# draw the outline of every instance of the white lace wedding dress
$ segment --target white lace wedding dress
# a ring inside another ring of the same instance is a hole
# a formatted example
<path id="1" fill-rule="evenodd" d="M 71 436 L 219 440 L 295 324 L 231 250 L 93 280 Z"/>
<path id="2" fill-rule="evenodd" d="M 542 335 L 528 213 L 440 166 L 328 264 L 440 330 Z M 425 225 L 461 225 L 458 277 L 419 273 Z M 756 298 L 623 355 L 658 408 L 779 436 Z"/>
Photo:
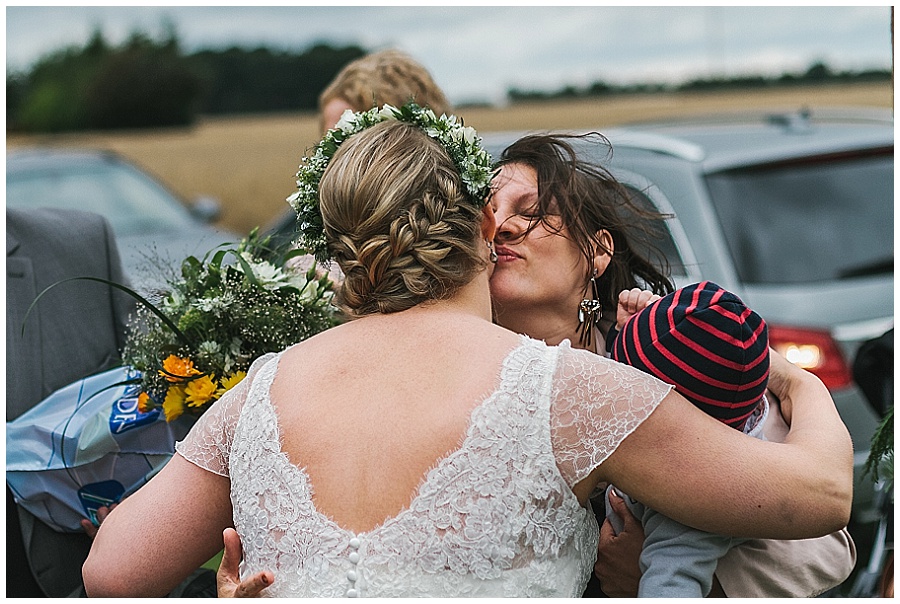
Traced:
<path id="1" fill-rule="evenodd" d="M 670 387 L 638 371 L 568 345 L 553 347 L 524 337 L 503 362 L 498 388 L 473 410 L 462 447 L 443 458 L 424 479 L 409 507 L 371 531 L 357 534 L 342 528 L 315 508 L 309 478 L 302 468 L 292 464 L 282 449 L 277 415 L 268 395 L 281 355 L 270 354 L 257 360 L 242 383 L 227 394 L 202 416 L 186 439 L 175 447 L 183 457 L 205 469 L 230 478 L 235 527 L 243 542 L 242 577 L 267 568 L 275 573 L 275 583 L 263 593 L 270 596 L 439 596 L 505 596 L 574 597 L 582 594 L 595 561 L 598 529 L 593 513 L 580 506 L 570 487 L 588 475 L 651 413 Z"/>

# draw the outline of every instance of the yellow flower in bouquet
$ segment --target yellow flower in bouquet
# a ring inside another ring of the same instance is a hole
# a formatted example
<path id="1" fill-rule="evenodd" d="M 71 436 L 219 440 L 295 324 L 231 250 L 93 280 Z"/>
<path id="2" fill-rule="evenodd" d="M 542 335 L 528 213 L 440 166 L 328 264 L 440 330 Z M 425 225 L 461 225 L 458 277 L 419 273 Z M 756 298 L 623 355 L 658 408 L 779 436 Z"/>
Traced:
<path id="1" fill-rule="evenodd" d="M 235 386 L 246 377 L 246 372 L 242 371 L 238 371 L 220 382 L 220 387 L 216 393 L 216 397 L 220 397 L 226 392 Z"/>
<path id="2" fill-rule="evenodd" d="M 193 367 L 193 363 L 190 359 L 182 358 L 175 355 L 169 355 L 163 362 L 163 368 L 159 372 L 168 382 L 180 382 L 195 375 L 199 375 L 201 372 Z"/>
<path id="3" fill-rule="evenodd" d="M 147 413 L 152 410 L 154 406 L 149 396 L 146 392 L 141 392 L 138 397 L 138 411 L 141 413 Z"/>
<path id="4" fill-rule="evenodd" d="M 173 385 L 167 389 L 163 405 L 163 411 L 167 421 L 173 421 L 182 415 L 185 410 L 185 391 L 183 387 Z"/>
<path id="5" fill-rule="evenodd" d="M 212 398 L 216 395 L 217 387 L 214 381 L 215 376 L 206 375 L 190 381 L 185 388 L 186 399 L 188 407 L 200 407 L 211 401 Z"/>

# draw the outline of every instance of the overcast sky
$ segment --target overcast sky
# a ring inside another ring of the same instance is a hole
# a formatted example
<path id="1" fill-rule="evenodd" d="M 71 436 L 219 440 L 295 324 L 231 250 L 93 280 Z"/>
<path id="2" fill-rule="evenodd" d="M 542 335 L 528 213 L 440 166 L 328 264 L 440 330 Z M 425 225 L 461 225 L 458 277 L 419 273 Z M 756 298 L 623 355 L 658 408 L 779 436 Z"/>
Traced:
<path id="1" fill-rule="evenodd" d="M 406 51 L 425 64 L 454 103 L 501 100 L 509 86 L 529 90 L 554 90 L 566 84 L 586 85 L 598 80 L 610 83 L 679 82 L 688 78 L 721 75 L 800 73 L 816 60 L 842 71 L 891 67 L 890 6 L 846 7 L 781 7 L 765 6 L 724 7 L 494 6 L 490 7 L 348 6 L 183 7 L 163 6 L 120 7 L 110 6 L 7 6 L 6 11 L 7 69 L 25 69 L 47 52 L 69 45 L 82 45 L 98 27 L 110 43 L 119 44 L 135 29 L 159 37 L 166 19 L 174 24 L 185 50 L 259 45 L 300 52 L 318 41 L 336 45 L 357 44 L 368 50 L 392 47 Z"/>

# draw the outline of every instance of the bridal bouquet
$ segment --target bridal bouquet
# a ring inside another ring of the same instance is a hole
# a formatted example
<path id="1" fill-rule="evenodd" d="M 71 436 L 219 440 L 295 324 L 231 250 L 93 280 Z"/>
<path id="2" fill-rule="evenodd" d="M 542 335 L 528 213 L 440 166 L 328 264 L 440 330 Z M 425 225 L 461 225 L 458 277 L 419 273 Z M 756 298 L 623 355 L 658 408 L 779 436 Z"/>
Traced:
<path id="1" fill-rule="evenodd" d="M 326 276 L 317 277 L 315 264 L 307 271 L 290 261 L 302 252 L 295 250 L 284 253 L 273 252 L 255 231 L 234 248 L 214 250 L 201 259 L 189 256 L 182 264 L 181 277 L 170 280 L 170 289 L 155 306 L 144 300 L 130 320 L 122 362 L 141 372 L 138 406 L 142 413 L 161 406 L 168 422 L 186 413 L 199 416 L 216 400 L 242 380 L 252 361 L 268 352 L 275 352 L 335 325 L 339 316 L 331 303 L 331 283 Z"/>

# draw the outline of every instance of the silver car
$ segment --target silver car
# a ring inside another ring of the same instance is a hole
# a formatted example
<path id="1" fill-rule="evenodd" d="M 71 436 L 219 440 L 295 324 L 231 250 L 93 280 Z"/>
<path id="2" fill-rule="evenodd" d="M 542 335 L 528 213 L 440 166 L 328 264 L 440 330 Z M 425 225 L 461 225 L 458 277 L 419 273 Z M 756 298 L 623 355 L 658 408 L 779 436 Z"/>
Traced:
<path id="1" fill-rule="evenodd" d="M 125 272 L 134 287 L 145 292 L 164 287 L 167 278 L 179 271 L 181 260 L 190 255 L 201 255 L 222 243 L 239 241 L 240 237 L 235 233 L 212 226 L 212 221 L 219 215 L 218 203 L 208 198 L 200 198 L 190 205 L 186 204 L 160 182 L 115 153 L 84 149 L 30 148 L 10 150 L 7 154 L 6 203 L 11 208 L 57 207 L 90 211 L 103 215 L 109 222 L 115 235 Z"/>

